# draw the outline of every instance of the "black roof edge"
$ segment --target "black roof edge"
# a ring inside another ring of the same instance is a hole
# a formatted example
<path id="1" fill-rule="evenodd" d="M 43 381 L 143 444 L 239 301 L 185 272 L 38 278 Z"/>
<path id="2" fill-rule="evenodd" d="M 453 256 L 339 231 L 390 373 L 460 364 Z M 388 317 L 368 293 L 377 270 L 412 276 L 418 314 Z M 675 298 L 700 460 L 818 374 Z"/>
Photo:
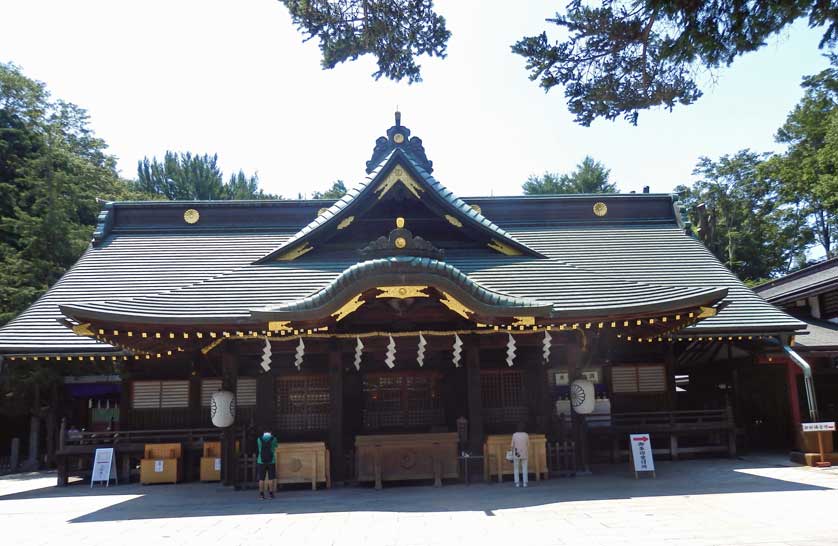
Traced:
<path id="1" fill-rule="evenodd" d="M 775 279 L 769 280 L 763 283 L 756 285 L 751 289 L 759 294 L 759 290 L 771 288 L 778 286 L 797 278 L 806 276 L 812 273 L 838 265 L 838 256 L 836 256 L 811 265 Z"/>

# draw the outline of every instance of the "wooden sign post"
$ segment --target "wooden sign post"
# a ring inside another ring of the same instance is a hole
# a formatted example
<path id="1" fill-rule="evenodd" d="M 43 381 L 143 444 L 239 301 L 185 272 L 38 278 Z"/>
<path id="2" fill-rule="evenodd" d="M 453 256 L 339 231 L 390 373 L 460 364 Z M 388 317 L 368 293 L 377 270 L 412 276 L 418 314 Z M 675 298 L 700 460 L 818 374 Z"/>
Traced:
<path id="1" fill-rule="evenodd" d="M 648 434 L 630 434 L 630 457 L 635 474 L 636 480 L 641 472 L 651 472 L 653 478 L 657 477 L 656 476 L 651 443 L 651 440 Z"/>
<path id="2" fill-rule="evenodd" d="M 826 461 L 823 439 L 825 434 L 834 432 L 836 430 L 836 426 L 835 422 L 818 422 L 814 423 L 802 423 L 802 430 L 804 433 L 809 432 L 813 432 L 817 433 L 820 460 L 814 464 L 819 467 L 830 467 L 832 463 L 830 461 Z"/>
<path id="3" fill-rule="evenodd" d="M 90 484 L 91 489 L 95 482 L 104 482 L 107 488 L 111 479 L 114 479 L 118 486 L 118 478 L 116 469 L 115 450 L 112 448 L 97 448 L 95 452 Z"/>

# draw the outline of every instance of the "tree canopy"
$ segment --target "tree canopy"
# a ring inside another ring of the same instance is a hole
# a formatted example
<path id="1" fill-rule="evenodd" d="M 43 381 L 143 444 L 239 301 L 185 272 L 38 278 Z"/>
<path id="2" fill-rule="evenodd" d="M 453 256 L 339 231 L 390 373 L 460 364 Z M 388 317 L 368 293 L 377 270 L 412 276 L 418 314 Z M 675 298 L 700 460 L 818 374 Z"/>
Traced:
<path id="1" fill-rule="evenodd" d="M 610 170 L 590 156 L 586 156 L 577 166 L 575 170 L 568 174 L 562 174 L 546 172 L 541 176 L 531 175 L 522 187 L 524 194 L 528 195 L 543 194 L 570 194 L 593 193 L 618 193 L 617 185 L 609 180 Z"/>
<path id="2" fill-rule="evenodd" d="M 681 186 L 674 189 L 688 209 L 697 235 L 720 261 L 745 281 L 757 281 L 785 274 L 805 260 L 805 250 L 812 242 L 812 232 L 806 226 L 805 217 L 796 206 L 787 204 L 781 197 L 782 181 L 772 176 L 770 170 L 764 167 L 769 155 L 742 150 L 732 155 L 726 155 L 715 161 L 705 157 L 700 159 L 693 173 L 699 178 L 691 187 Z"/>
<path id="3" fill-rule="evenodd" d="M 14 64 L 0 64 L 0 324 L 4 323 L 28 306 L 69 268 L 87 247 L 99 210 L 97 198 L 107 200 L 145 198 L 118 177 L 114 158 L 106 153 L 106 144 L 90 130 L 87 113 L 77 106 L 51 97 L 44 84 L 27 78 Z"/>
<path id="4" fill-rule="evenodd" d="M 838 55 L 829 55 L 833 66 L 817 74 L 803 79 L 804 96 L 788 116 L 785 123 L 777 132 L 776 141 L 787 145 L 786 152 L 773 157 L 767 166 L 784 182 L 780 193 L 784 200 L 798 204 L 806 216 L 817 240 L 827 256 L 834 256 L 838 245 L 835 240 L 838 227 Z"/>
<path id="5" fill-rule="evenodd" d="M 342 180 L 336 180 L 329 189 L 324 192 L 316 191 L 312 194 L 312 199 L 339 199 L 347 193 L 347 188 Z"/>
<path id="6" fill-rule="evenodd" d="M 278 197 L 263 192 L 258 186 L 258 176 L 254 175 L 247 177 L 242 170 L 230 177 L 229 181 L 225 183 L 222 171 L 217 164 L 217 153 L 211 156 L 207 154 L 199 155 L 188 152 L 178 154 L 167 150 L 162 161 L 158 161 L 156 157 L 150 160 L 147 157 L 138 162 L 138 180 L 135 185 L 138 190 L 152 195 L 172 200 L 214 200 L 237 199 L 273 199 Z"/>
<path id="7" fill-rule="evenodd" d="M 704 71 L 730 65 L 738 56 L 762 48 L 768 38 L 804 17 L 811 28 L 824 28 L 819 47 L 832 46 L 838 41 L 838 11 L 832 3 L 818 0 L 723 0 L 715 2 L 686 2 L 679 0 L 603 0 L 594 3 L 571 0 L 564 10 L 545 20 L 562 38 L 551 41 L 546 31 L 519 39 L 511 50 L 525 58 L 529 77 L 547 91 L 562 85 L 569 109 L 578 123 L 588 126 L 597 118 L 612 119 L 623 117 L 635 124 L 641 110 L 661 106 L 671 109 L 678 104 L 688 105 L 701 98 L 702 92 L 696 77 Z M 450 35 L 444 18 L 435 11 L 432 0 L 389 0 L 370 2 L 359 0 L 280 0 L 290 11 L 292 19 L 307 40 L 319 37 L 323 68 L 334 68 L 337 64 L 369 54 L 375 57 L 379 68 L 372 76 L 414 82 L 421 81 L 421 69 L 415 58 L 422 55 L 444 57 Z M 504 9 L 524 9 L 517 6 Z"/>
<path id="8" fill-rule="evenodd" d="M 415 57 L 425 54 L 432 56 L 445 57 L 450 33 L 447 29 L 445 19 L 433 10 L 433 0 L 380 0 L 373 2 L 362 0 L 334 0 L 330 1 L 290 0 L 280 0 L 288 9 L 294 23 L 307 39 L 319 38 L 322 55 L 322 67 L 330 69 L 348 60 L 355 60 L 368 53 L 377 58 L 378 70 L 372 75 L 377 79 L 384 77 L 398 81 L 406 77 L 410 83 L 421 81 L 421 71 Z"/>

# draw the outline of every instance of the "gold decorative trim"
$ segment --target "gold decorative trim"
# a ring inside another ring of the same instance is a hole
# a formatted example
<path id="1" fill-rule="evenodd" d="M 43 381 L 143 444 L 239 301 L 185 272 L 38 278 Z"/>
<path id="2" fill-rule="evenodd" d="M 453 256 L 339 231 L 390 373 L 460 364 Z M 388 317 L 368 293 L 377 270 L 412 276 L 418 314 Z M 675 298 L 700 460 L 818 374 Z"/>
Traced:
<path id="1" fill-rule="evenodd" d="M 200 213 L 195 209 L 187 209 L 183 214 L 183 218 L 186 223 L 190 224 L 194 224 L 198 222 L 200 218 Z"/>
<path id="2" fill-rule="evenodd" d="M 469 314 L 474 314 L 474 312 L 449 294 L 443 291 L 443 297 L 439 301 L 450 310 L 458 314 L 464 318 L 469 319 Z"/>
<path id="3" fill-rule="evenodd" d="M 365 302 L 364 300 L 361 300 L 361 294 L 359 294 L 339 308 L 336 312 L 331 314 L 338 322 L 361 307 Z"/>
<path id="4" fill-rule="evenodd" d="M 405 238 L 401 237 L 397 237 L 394 241 L 395 247 L 402 249 L 406 247 L 407 246 L 407 242 Z"/>
<path id="5" fill-rule="evenodd" d="M 604 217 L 608 212 L 608 208 L 606 204 L 602 202 L 596 202 L 593 206 L 593 212 L 596 216 L 600 217 Z"/>
<path id="6" fill-rule="evenodd" d="M 445 219 L 452 225 L 458 228 L 462 228 L 463 225 L 461 221 L 452 215 L 446 214 Z"/>
<path id="7" fill-rule="evenodd" d="M 395 224 L 397 228 L 401 229 L 405 227 L 405 219 L 402 217 L 397 217 L 395 221 Z"/>
<path id="8" fill-rule="evenodd" d="M 479 214 L 482 214 L 482 209 L 479 205 L 473 204 L 469 206 Z"/>
<path id="9" fill-rule="evenodd" d="M 529 316 L 517 316 L 512 318 L 516 320 L 511 326 L 535 326 L 535 317 Z"/>
<path id="10" fill-rule="evenodd" d="M 402 299 L 416 297 L 429 297 L 429 295 L 422 291 L 428 289 L 428 286 L 423 286 L 407 285 L 405 286 L 382 286 L 376 288 L 382 292 L 375 297 L 378 298 L 395 298 Z"/>
<path id="11" fill-rule="evenodd" d="M 291 330 L 290 321 L 268 321 L 268 330 L 273 331 L 286 331 Z"/>
<path id="12" fill-rule="evenodd" d="M 385 179 L 379 185 L 373 192 L 378 193 L 379 201 L 396 183 L 401 182 L 417 199 L 421 199 L 420 193 L 425 191 L 401 165 L 396 165 Z"/>
<path id="13" fill-rule="evenodd" d="M 81 323 L 73 326 L 71 329 L 76 335 L 87 337 L 94 337 L 95 333 L 90 329 L 91 323 Z"/>
<path id="14" fill-rule="evenodd" d="M 337 229 L 341 230 L 347 227 L 353 222 L 355 217 L 353 216 L 349 216 L 345 218 L 338 224 Z"/>
<path id="15" fill-rule="evenodd" d="M 328 211 L 328 207 L 323 207 L 319 209 L 318 208 L 317 215 L 318 217 L 322 215 L 326 212 Z"/>
<path id="16" fill-rule="evenodd" d="M 522 254 L 521 252 L 514 248 L 510 246 L 493 239 L 486 245 L 491 249 L 503 254 L 511 256 L 518 256 Z"/>
<path id="17" fill-rule="evenodd" d="M 705 307 L 701 306 L 700 309 L 700 314 L 696 317 L 700 319 L 709 318 L 717 315 L 718 310 L 712 307 Z"/>
<path id="18" fill-rule="evenodd" d="M 403 134 L 401 133 L 395 133 L 393 137 L 393 141 L 397 144 L 401 144 L 404 142 L 405 138 Z"/>
<path id="19" fill-rule="evenodd" d="M 294 248 L 279 256 L 276 260 L 283 261 L 292 261 L 296 259 L 310 251 L 314 248 L 307 242 Z"/>

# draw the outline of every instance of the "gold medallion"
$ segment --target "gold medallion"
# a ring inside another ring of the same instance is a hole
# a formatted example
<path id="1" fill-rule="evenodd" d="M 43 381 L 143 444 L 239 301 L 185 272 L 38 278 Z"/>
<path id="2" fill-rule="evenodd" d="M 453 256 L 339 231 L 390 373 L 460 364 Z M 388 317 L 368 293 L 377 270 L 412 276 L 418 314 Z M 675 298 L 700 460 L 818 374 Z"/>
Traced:
<path id="1" fill-rule="evenodd" d="M 400 144 L 404 142 L 404 135 L 400 133 L 396 133 L 393 137 L 393 140 L 396 144 Z"/>
<path id="2" fill-rule="evenodd" d="M 400 249 L 402 249 L 406 247 L 407 243 L 404 237 L 397 237 L 394 242 L 395 246 Z"/>
<path id="3" fill-rule="evenodd" d="M 200 217 L 200 213 L 195 209 L 187 209 L 183 214 L 184 221 L 189 224 L 194 224 L 198 222 Z"/>
<path id="4" fill-rule="evenodd" d="M 601 217 L 605 216 L 607 213 L 607 205 L 602 202 L 598 202 L 593 205 L 593 211 L 596 216 Z"/>

